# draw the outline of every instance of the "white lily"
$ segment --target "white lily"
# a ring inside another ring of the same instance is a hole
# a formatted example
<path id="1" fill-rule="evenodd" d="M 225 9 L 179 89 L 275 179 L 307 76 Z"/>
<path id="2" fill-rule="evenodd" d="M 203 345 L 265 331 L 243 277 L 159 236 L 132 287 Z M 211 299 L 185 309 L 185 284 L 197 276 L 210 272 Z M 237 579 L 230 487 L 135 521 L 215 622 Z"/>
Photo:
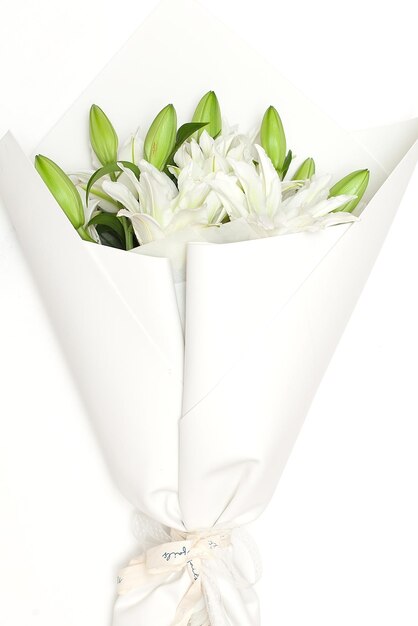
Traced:
<path id="1" fill-rule="evenodd" d="M 138 163 L 141 173 L 140 180 L 129 170 L 121 166 L 126 180 L 121 181 L 122 176 L 115 182 L 106 180 L 102 183 L 104 191 L 114 200 L 126 207 L 118 212 L 118 216 L 125 216 L 131 219 L 138 241 L 142 245 L 162 238 L 178 230 L 182 230 L 190 225 L 203 226 L 213 225 L 210 204 L 205 202 L 211 188 L 205 183 L 195 183 L 191 178 L 187 170 L 178 177 L 178 190 L 171 178 L 144 160 Z"/>
<path id="2" fill-rule="evenodd" d="M 224 131 L 220 136 L 214 139 L 204 130 L 197 141 L 194 137 L 189 141 L 184 142 L 174 156 L 175 166 L 170 166 L 170 171 L 178 178 L 187 174 L 195 183 L 202 182 L 208 183 L 213 177 L 215 173 L 220 171 L 230 175 L 234 171 L 228 159 L 232 158 L 236 161 L 252 162 L 254 154 L 254 148 L 250 138 L 245 135 L 238 134 L 235 128 L 229 129 L 223 121 Z M 210 191 L 207 202 L 210 206 L 212 221 L 222 221 L 226 214 L 219 196 Z"/>
<path id="3" fill-rule="evenodd" d="M 313 178 L 303 184 L 286 181 L 282 182 L 266 153 L 260 146 L 255 146 L 257 153 L 256 164 L 228 159 L 235 176 L 220 172 L 216 174 L 210 184 L 221 200 L 231 220 L 243 218 L 261 235 L 274 235 L 308 230 L 310 231 L 336 224 L 355 221 L 356 217 L 349 213 L 334 211 L 353 198 L 345 195 L 328 198 L 331 179 L 328 175 Z"/>
<path id="4" fill-rule="evenodd" d="M 92 212 L 91 206 L 98 207 L 102 210 L 109 213 L 117 213 L 119 209 L 116 202 L 104 192 L 103 185 L 104 179 L 99 179 L 93 186 L 90 192 L 89 207 L 85 209 L 88 213 Z M 84 170 L 73 173 L 69 176 L 76 186 L 85 204 L 86 190 L 88 182 L 94 172 L 93 170 Z"/>
<path id="5" fill-rule="evenodd" d="M 233 130 L 214 139 L 204 129 L 198 141 L 193 138 L 189 141 L 184 142 L 174 156 L 174 161 L 177 167 L 172 167 L 171 170 L 176 176 L 191 163 L 195 166 L 190 173 L 197 179 L 202 180 L 206 177 L 211 175 L 215 172 L 220 171 L 230 173 L 232 169 L 228 159 L 232 158 L 237 161 L 251 162 L 254 155 L 252 143 L 247 136 L 239 134 Z"/>

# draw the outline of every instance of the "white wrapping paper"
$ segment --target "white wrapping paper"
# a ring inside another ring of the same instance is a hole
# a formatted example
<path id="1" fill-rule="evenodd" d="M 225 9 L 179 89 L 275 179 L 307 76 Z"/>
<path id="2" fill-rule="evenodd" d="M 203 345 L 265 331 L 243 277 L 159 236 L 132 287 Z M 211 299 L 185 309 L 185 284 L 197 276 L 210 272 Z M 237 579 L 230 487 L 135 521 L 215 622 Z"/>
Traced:
<path id="1" fill-rule="evenodd" d="M 184 332 L 177 297 L 179 293 L 168 259 L 119 251 L 81 241 L 10 133 L 0 142 L 0 189 L 98 435 L 116 483 L 135 508 L 174 532 L 228 532 L 257 518 L 269 502 L 315 392 L 376 257 L 417 160 L 418 125 L 415 121 L 388 129 L 378 129 L 356 136 L 338 128 L 251 50 L 189 0 L 164 1 L 42 142 L 37 151 L 50 156 L 69 171 L 89 166 L 87 111 L 94 101 L 107 112 L 121 136 L 128 135 L 139 122 L 145 127 L 169 98 L 174 101 L 181 116 L 188 117 L 195 101 L 210 87 L 217 91 L 225 114 L 237 117 L 243 128 L 255 125 L 268 104 L 277 105 L 283 117 L 291 148 L 304 156 L 314 156 L 323 171 L 334 171 L 337 178 L 354 169 L 367 166 L 372 172 L 366 207 L 359 222 L 311 234 L 306 233 L 222 245 L 198 242 L 187 245 L 187 273 Z M 158 574 L 118 598 L 113 626 L 172 626 L 177 609 L 191 585 L 190 566 Z M 211 625 L 256 626 L 259 622 L 257 601 L 250 584 L 251 572 L 240 579 L 221 558 L 202 563 Z M 233 533 L 227 562 L 240 570 L 248 570 L 248 550 Z M 182 72 L 174 72 L 167 60 L 167 49 L 182 59 Z M 195 603 L 200 612 L 191 623 L 195 626 L 206 624 L 205 605 Z M 140 89 L 135 74 L 149 90 Z"/>

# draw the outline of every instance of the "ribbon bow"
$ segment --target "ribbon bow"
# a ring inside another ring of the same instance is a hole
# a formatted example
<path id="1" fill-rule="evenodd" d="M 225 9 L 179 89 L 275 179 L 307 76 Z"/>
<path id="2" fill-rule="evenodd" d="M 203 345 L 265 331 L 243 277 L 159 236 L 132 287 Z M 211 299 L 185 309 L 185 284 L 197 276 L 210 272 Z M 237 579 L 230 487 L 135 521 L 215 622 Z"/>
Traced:
<path id="1" fill-rule="evenodd" d="M 225 566 L 225 570 L 238 586 L 242 583 L 242 578 L 236 571 L 228 554 L 228 549 L 231 545 L 231 530 L 217 530 L 188 533 L 171 529 L 169 535 L 163 533 L 170 540 L 150 548 L 138 557 L 131 560 L 128 566 L 119 572 L 117 590 L 119 595 L 125 594 L 154 580 L 156 576 L 165 577 L 171 573 L 186 570 L 190 577 L 190 585 L 178 605 L 172 626 L 188 626 L 191 619 L 196 612 L 196 608 L 202 605 L 203 599 L 208 609 L 208 595 L 212 596 L 210 604 L 217 603 L 215 598 L 218 594 L 214 588 L 214 581 L 210 580 L 204 566 L 205 561 L 217 559 Z M 259 572 L 258 561 L 255 557 L 255 568 L 258 578 Z M 254 556 L 253 545 L 251 551 L 247 544 L 247 549 Z M 206 619 L 204 624 L 210 624 Z M 246 585 L 251 584 L 245 581 Z"/>

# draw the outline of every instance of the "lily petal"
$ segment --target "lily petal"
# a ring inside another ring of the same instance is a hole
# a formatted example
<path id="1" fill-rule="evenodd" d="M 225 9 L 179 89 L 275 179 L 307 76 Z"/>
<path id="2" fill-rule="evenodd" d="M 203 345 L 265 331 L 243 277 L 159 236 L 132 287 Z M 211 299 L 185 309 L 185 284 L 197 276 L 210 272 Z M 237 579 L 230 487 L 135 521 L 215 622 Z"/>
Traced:
<path id="1" fill-rule="evenodd" d="M 117 214 L 120 216 L 125 216 L 131 219 L 134 230 L 139 243 L 142 245 L 149 243 L 156 240 L 164 238 L 164 232 L 160 227 L 157 221 L 150 216 L 142 213 L 132 213 L 126 210 L 122 210 Z"/>
<path id="2" fill-rule="evenodd" d="M 227 175 L 223 173 L 219 173 L 211 180 L 210 185 L 222 202 L 226 211 L 231 219 L 248 218 L 250 212 L 244 191 L 238 186 L 236 178 Z"/>
<path id="3" fill-rule="evenodd" d="M 132 213 L 137 213 L 140 209 L 139 204 L 137 200 L 129 189 L 123 183 L 110 181 L 103 181 L 103 190 L 112 198 L 123 205 L 127 209 Z"/>

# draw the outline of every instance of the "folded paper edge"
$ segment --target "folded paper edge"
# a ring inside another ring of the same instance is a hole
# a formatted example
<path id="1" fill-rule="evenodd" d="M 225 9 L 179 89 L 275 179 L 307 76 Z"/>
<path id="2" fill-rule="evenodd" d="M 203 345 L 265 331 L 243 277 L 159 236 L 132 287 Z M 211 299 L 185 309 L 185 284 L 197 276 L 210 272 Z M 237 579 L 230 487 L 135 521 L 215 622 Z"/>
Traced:
<path id="1" fill-rule="evenodd" d="M 356 139 L 375 159 L 387 173 L 389 175 L 401 161 L 418 139 L 418 117 L 405 120 L 389 124 L 361 129 L 356 130 L 351 133 Z"/>

